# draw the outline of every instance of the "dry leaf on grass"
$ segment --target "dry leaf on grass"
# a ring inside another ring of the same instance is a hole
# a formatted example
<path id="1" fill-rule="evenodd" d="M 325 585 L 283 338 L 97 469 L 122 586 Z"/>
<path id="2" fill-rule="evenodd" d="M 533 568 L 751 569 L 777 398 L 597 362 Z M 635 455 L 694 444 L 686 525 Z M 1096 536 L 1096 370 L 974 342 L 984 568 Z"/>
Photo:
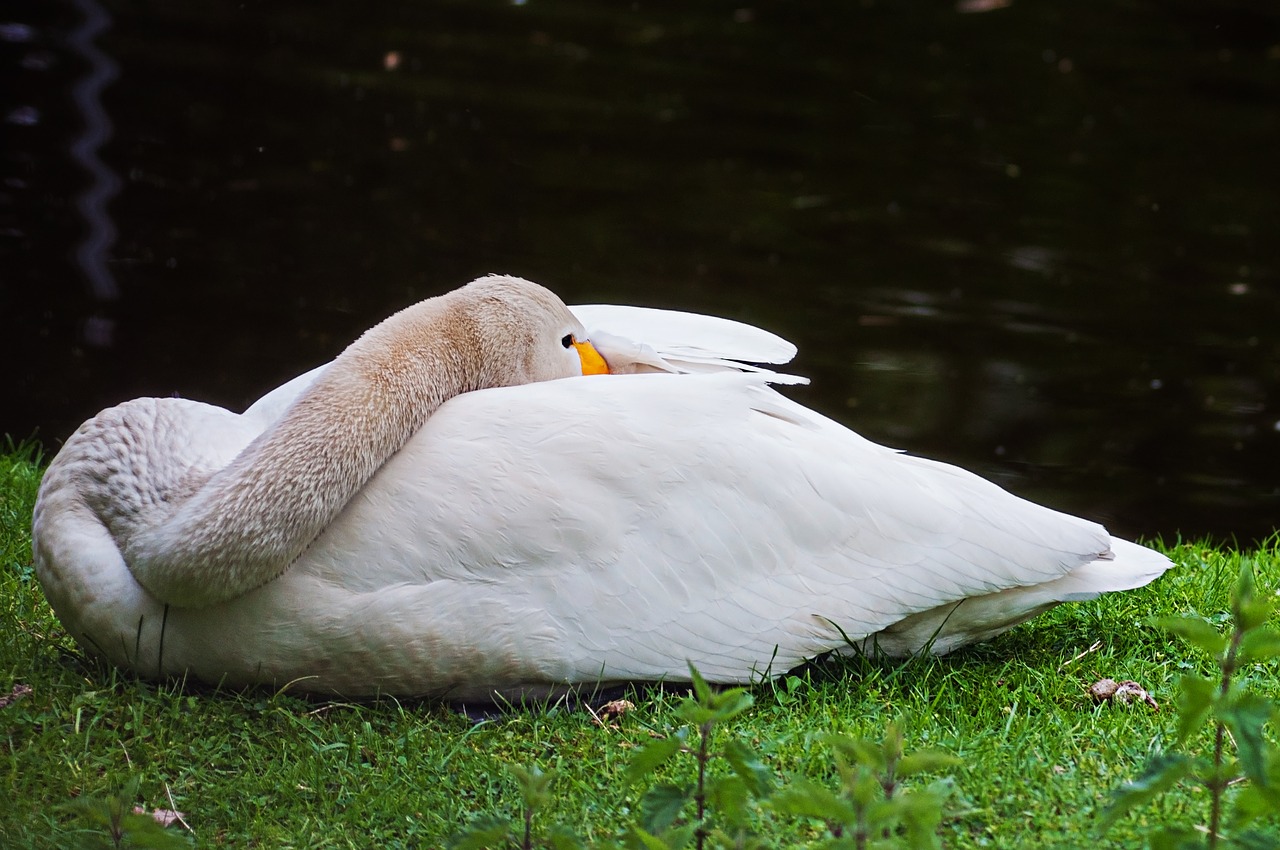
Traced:
<path id="1" fill-rule="evenodd" d="M 167 827 L 175 823 L 185 823 L 185 817 L 184 813 L 167 809 L 154 809 L 149 812 L 145 809 L 141 807 L 134 807 L 133 812 L 140 815 L 149 815 L 158 823 L 162 826 Z"/>
<path id="2" fill-rule="evenodd" d="M 1131 680 L 1118 681 L 1108 678 L 1102 678 L 1089 687 L 1090 694 L 1096 702 L 1105 702 L 1112 701 L 1127 704 L 1135 700 L 1142 701 L 1158 711 L 1160 706 L 1149 693 L 1136 682 Z"/>
<path id="3" fill-rule="evenodd" d="M 15 683 L 10 693 L 4 696 L 0 696 L 0 708 L 4 708 L 15 702 L 23 697 L 32 693 L 32 688 L 27 685 L 19 683 Z"/>
<path id="4" fill-rule="evenodd" d="M 604 704 L 597 710 L 588 709 L 591 713 L 596 724 L 602 726 L 617 727 L 612 721 L 624 714 L 635 709 L 635 705 L 627 699 L 617 699 Z"/>

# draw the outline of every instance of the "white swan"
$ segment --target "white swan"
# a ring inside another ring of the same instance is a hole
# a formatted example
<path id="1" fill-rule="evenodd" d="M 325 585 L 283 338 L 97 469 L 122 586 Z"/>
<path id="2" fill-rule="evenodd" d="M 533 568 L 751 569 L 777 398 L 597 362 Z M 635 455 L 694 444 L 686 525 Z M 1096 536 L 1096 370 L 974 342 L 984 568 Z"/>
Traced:
<path id="1" fill-rule="evenodd" d="M 785 363 L 795 348 L 769 333 L 725 320 L 637 308 L 596 306 L 567 309 L 552 293 L 518 278 L 491 277 L 402 311 L 363 336 L 336 360 L 275 390 L 242 414 L 182 399 L 139 399 L 102 412 L 69 438 L 44 476 L 33 519 L 36 572 L 57 615 L 85 649 L 145 676 L 182 675 L 235 685 L 260 683 L 351 695 L 384 693 L 468 699 L 543 693 L 571 685 L 683 678 L 689 659 L 713 682 L 745 682 L 861 640 L 894 654 L 951 649 L 998 633 L 1055 604 L 1148 583 L 1171 565 L 1161 554 L 1112 537 L 1100 526 L 1026 502 L 963 470 L 885 449 L 774 392 L 767 384 L 798 380 L 729 362 Z M 583 325 L 615 373 L 554 380 L 604 370 Z"/>

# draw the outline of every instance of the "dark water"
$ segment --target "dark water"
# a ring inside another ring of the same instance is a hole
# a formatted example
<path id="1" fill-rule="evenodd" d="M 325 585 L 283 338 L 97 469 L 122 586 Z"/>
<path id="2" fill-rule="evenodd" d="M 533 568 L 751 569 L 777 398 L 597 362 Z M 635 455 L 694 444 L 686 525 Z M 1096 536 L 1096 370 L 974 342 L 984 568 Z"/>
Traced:
<path id="1" fill-rule="evenodd" d="M 716 312 L 777 330 L 802 348 L 794 369 L 815 382 L 794 394 L 874 439 L 966 466 L 1023 495 L 1106 522 L 1116 533 L 1260 538 L 1276 528 L 1280 483 L 1280 8 L 1268 2 L 1030 3 L 975 13 L 947 2 L 605 3 L 592 2 L 174 3 L 47 0 L 9 6 L 0 29 L 0 72 L 6 77 L 0 168 L 0 325 L 10 381 L 0 431 L 55 446 L 85 417 L 125 397 L 180 394 L 238 408 L 281 381 L 334 355 L 354 335 L 394 309 L 491 271 L 514 272 L 550 285 L 570 302 L 610 301 Z"/>

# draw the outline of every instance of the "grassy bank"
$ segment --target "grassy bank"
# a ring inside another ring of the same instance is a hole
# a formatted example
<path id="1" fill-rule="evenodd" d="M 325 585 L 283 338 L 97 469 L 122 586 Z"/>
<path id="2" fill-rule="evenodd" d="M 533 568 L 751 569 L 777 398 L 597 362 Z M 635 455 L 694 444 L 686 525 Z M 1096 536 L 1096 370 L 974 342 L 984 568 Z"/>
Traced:
<path id="1" fill-rule="evenodd" d="M 545 819 L 566 823 L 585 836 L 612 836 L 632 815 L 639 792 L 622 781 L 622 772 L 636 746 L 676 726 L 673 696 L 636 694 L 636 709 L 612 725 L 599 725 L 589 713 L 555 708 L 515 713 L 475 725 L 444 706 L 387 701 L 359 704 L 314 701 L 283 693 L 239 693 L 137 681 L 87 660 L 65 635 L 45 602 L 31 569 L 30 515 L 40 470 L 28 457 L 0 454 L 0 697 L 20 685 L 31 689 L 0 710 L 0 770 L 7 787 L 0 808 L 0 847 L 65 847 L 76 842 L 64 804 L 80 795 L 103 796 L 140 777 L 140 805 L 181 811 L 201 847 L 435 847 L 479 812 L 514 813 L 517 794 L 505 766 L 532 763 L 558 771 Z M 860 660 L 826 664 L 754 690 L 756 706 L 724 730 L 760 750 L 776 775 L 827 779 L 832 771 L 830 753 L 815 741 L 831 730 L 878 737 L 890 716 L 906 717 L 907 746 L 942 747 L 965 761 L 953 773 L 971 810 L 941 827 L 945 847 L 1081 847 L 1093 841 L 1088 835 L 1112 788 L 1137 775 L 1148 755 L 1172 741 L 1178 678 L 1186 671 L 1212 672 L 1206 657 L 1146 624 L 1152 615 L 1196 612 L 1224 624 L 1241 553 L 1183 544 L 1167 549 L 1179 566 L 1150 588 L 1057 609 L 989 644 L 948 657 L 894 664 Z M 1101 847 L 1138 848 L 1152 823 L 1204 821 L 1206 794 L 1178 789 L 1102 835 Z M 1163 706 L 1094 704 L 1085 689 L 1099 677 L 1137 680 Z M 1269 699 L 1280 699 L 1280 676 L 1275 663 L 1248 667 L 1240 674 Z M 1259 585 L 1269 591 L 1280 585 L 1280 555 L 1274 547 L 1254 554 Z M 772 838 L 779 847 L 817 836 L 816 825 L 779 818 Z"/>

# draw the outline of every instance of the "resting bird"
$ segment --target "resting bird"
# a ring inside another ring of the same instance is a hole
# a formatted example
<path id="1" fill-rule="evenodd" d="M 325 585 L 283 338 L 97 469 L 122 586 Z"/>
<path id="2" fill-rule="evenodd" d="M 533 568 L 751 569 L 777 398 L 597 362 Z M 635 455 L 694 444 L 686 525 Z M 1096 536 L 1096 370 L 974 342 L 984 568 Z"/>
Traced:
<path id="1" fill-rule="evenodd" d="M 632 307 L 567 307 L 546 289 L 515 277 L 490 276 L 397 313 L 361 337 L 333 361 L 274 390 L 241 414 L 185 399 L 136 399 L 104 411 L 80 427 L 52 461 L 40 488 L 32 529 L 36 572 L 55 613 L 85 650 L 148 678 L 183 674 L 215 684 L 285 686 L 327 694 L 428 696 L 459 700 L 528 697 L 584 686 L 687 678 L 689 661 L 711 682 L 740 683 L 778 674 L 829 651 L 942 652 L 993 636 L 1058 603 L 1145 585 L 1171 566 L 1164 555 L 1110 536 L 1102 527 L 1023 500 L 964 470 L 884 448 L 773 391 L 769 384 L 800 382 L 757 365 L 787 362 L 795 347 L 767 332 L 723 319 Z"/>

